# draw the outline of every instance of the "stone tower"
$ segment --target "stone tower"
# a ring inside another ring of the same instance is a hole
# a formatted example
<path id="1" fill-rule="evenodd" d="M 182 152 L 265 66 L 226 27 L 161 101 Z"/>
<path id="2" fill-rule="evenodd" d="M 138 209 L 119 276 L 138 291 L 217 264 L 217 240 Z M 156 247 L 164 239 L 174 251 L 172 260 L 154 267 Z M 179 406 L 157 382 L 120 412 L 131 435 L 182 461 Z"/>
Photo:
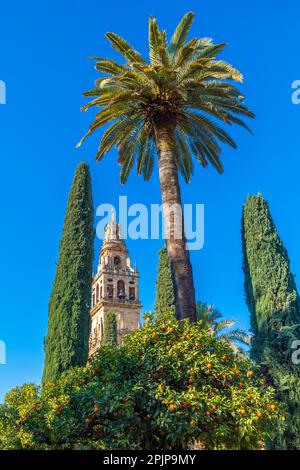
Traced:
<path id="1" fill-rule="evenodd" d="M 139 275 L 136 267 L 132 268 L 130 259 L 125 242 L 121 235 L 120 225 L 115 220 L 114 215 L 112 215 L 112 220 L 106 227 L 105 232 L 105 236 L 100 253 L 99 262 L 97 272 L 93 279 L 92 290 L 91 317 L 91 329 L 89 347 L 89 355 L 91 356 L 97 349 L 100 345 L 103 334 L 104 322 L 104 318 L 107 312 L 112 311 L 116 314 L 117 326 L 117 338 L 119 343 L 122 344 L 124 334 L 140 327 L 139 317 L 141 306 L 139 299 L 138 281 Z"/>

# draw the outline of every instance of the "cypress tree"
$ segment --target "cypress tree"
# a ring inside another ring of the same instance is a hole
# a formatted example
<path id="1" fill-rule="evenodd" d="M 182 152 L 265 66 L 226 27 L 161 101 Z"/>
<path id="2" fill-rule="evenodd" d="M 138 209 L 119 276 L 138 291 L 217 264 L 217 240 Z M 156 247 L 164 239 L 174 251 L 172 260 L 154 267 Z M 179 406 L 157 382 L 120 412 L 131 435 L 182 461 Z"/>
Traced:
<path id="1" fill-rule="evenodd" d="M 156 292 L 155 311 L 157 315 L 166 314 L 164 313 L 168 312 L 175 314 L 175 300 L 171 269 L 169 258 L 166 246 L 164 246 L 159 253 L 159 259 L 158 272 L 156 284 Z"/>
<path id="2" fill-rule="evenodd" d="M 101 344 L 101 346 L 113 346 L 117 344 L 117 325 L 116 316 L 114 312 L 110 311 L 105 314 L 104 319 L 104 327 L 103 336 Z"/>
<path id="3" fill-rule="evenodd" d="M 81 163 L 76 170 L 68 200 L 62 236 L 59 249 L 59 255 L 53 287 L 49 303 L 48 333 L 45 342 L 45 361 L 43 379 L 43 383 L 56 380 L 62 372 L 73 366 L 81 366 L 86 364 L 88 356 L 88 344 L 90 328 L 90 318 L 89 314 L 90 306 L 93 262 L 93 242 L 94 238 L 93 219 L 93 208 L 90 173 L 88 167 L 85 163 Z"/>
<path id="4" fill-rule="evenodd" d="M 288 414 L 285 431 L 280 433 L 277 439 L 270 447 L 289 449 L 300 449 L 300 376 L 299 365 L 293 364 L 292 358 L 294 341 L 300 339 L 300 304 L 294 277 L 291 272 L 288 254 L 279 236 L 269 210 L 268 204 L 259 193 L 257 196 L 249 196 L 244 206 L 242 224 L 243 258 L 243 267 L 245 278 L 245 292 L 251 318 L 251 325 L 254 335 L 252 347 L 252 356 L 260 364 L 268 382 L 275 386 L 279 400 L 286 404 Z"/>

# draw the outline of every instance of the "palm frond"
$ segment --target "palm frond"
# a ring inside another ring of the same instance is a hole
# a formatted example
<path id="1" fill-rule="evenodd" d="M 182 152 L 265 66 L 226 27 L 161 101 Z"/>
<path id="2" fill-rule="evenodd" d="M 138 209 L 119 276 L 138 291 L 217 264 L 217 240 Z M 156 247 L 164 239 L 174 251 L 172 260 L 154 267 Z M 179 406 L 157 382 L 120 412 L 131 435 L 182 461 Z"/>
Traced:
<path id="1" fill-rule="evenodd" d="M 108 59 L 101 59 L 96 62 L 95 69 L 98 71 L 108 74 L 115 75 L 119 75 L 123 73 L 125 73 L 129 70 L 130 70 L 128 67 L 118 63 L 118 62 Z"/>
<path id="2" fill-rule="evenodd" d="M 249 332 L 245 331 L 241 329 L 235 329 L 230 332 L 230 339 L 234 341 L 236 341 L 243 344 L 247 346 L 251 346 L 252 342 L 252 334 Z"/>
<path id="3" fill-rule="evenodd" d="M 158 27 L 157 22 L 153 17 L 150 17 L 149 24 L 149 55 L 151 63 L 154 66 L 160 64 L 165 65 L 163 66 L 170 67 L 170 59 L 169 54 L 167 48 L 167 42 L 166 35 L 165 31 L 160 31 Z"/>
<path id="4" fill-rule="evenodd" d="M 251 346 L 252 335 L 248 332 L 241 329 L 230 329 L 235 325 L 235 321 L 231 319 L 219 320 L 222 316 L 218 309 L 214 308 L 214 307 L 203 302 L 198 302 L 196 306 L 197 321 L 199 321 L 203 328 L 209 329 L 211 335 L 218 337 L 222 341 L 226 342 L 235 353 L 245 356 L 248 353 L 240 346 Z"/>
<path id="5" fill-rule="evenodd" d="M 235 321 L 230 319 L 226 319 L 228 320 L 223 320 L 219 322 L 218 323 L 215 327 L 214 330 L 216 334 L 221 333 L 219 332 L 225 329 L 230 328 L 235 324 Z"/>
<path id="6" fill-rule="evenodd" d="M 224 48 L 226 45 L 226 43 L 220 43 L 218 44 L 214 44 L 204 48 L 199 54 L 197 58 L 207 58 L 211 59 L 216 57 Z"/>
<path id="7" fill-rule="evenodd" d="M 182 174 L 186 182 L 189 183 L 193 170 L 193 165 L 192 158 L 189 146 L 186 138 L 178 133 L 176 133 L 177 156 L 177 162 L 179 170 Z"/>
<path id="8" fill-rule="evenodd" d="M 131 117 L 126 116 L 120 119 L 115 122 L 106 130 L 101 139 L 96 158 L 97 161 L 100 161 L 105 154 L 115 145 L 121 144 L 126 136 L 130 135 L 135 128 L 141 121 L 141 115 L 137 113 Z"/>
<path id="9" fill-rule="evenodd" d="M 107 32 L 106 36 L 111 43 L 114 49 L 120 53 L 127 59 L 130 64 L 132 64 L 136 62 L 142 64 L 142 65 L 146 65 L 146 63 L 139 52 L 134 49 L 126 40 L 116 34 L 112 32 Z"/>
<path id="10" fill-rule="evenodd" d="M 195 16 L 193 12 L 188 12 L 181 20 L 175 30 L 170 43 L 169 50 L 170 54 L 174 57 L 179 49 L 184 43 L 185 42 Z"/>
<path id="11" fill-rule="evenodd" d="M 144 179 L 147 181 L 151 176 L 154 164 L 155 147 L 153 137 L 147 135 L 144 143 L 140 147 L 137 163 L 137 174 L 143 174 Z"/>

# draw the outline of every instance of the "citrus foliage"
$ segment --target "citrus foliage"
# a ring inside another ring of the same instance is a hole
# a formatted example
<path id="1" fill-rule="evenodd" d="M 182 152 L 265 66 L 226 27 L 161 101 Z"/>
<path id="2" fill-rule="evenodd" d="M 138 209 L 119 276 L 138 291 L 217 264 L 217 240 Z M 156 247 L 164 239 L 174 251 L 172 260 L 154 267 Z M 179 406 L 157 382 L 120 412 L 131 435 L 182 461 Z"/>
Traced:
<path id="1" fill-rule="evenodd" d="M 266 384 L 249 360 L 236 355 L 225 343 L 213 336 L 198 323 L 180 322 L 175 320 L 155 321 L 149 313 L 144 327 L 126 336 L 124 347 L 101 347 L 89 367 L 70 370 L 55 384 L 49 383 L 41 390 L 31 384 L 12 390 L 6 397 L 5 404 L 0 407 L 0 448 L 48 449 L 52 448 L 161 449 L 188 449 L 198 440 L 209 449 L 251 449 L 262 448 L 265 438 L 271 439 L 274 428 L 280 426 L 284 419 L 282 409 L 274 400 L 274 392 Z"/>

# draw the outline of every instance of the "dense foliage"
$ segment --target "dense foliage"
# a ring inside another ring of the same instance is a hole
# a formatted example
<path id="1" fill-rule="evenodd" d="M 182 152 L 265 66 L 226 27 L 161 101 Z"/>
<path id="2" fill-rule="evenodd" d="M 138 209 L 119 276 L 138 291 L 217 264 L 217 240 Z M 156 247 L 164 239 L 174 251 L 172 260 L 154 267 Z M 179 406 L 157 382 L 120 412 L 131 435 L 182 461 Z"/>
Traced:
<path id="1" fill-rule="evenodd" d="M 60 448 L 75 449 L 95 448 L 120 449 L 188 449 L 196 440 L 209 449 L 259 449 L 264 447 L 264 439 L 272 438 L 273 430 L 284 423 L 283 410 L 274 400 L 274 393 L 250 361 L 237 355 L 223 342 L 213 336 L 198 323 L 171 321 L 154 321 L 149 313 L 144 327 L 126 336 L 124 346 L 102 347 L 88 366 L 84 368 L 74 368 L 64 374 L 56 383 L 47 383 L 41 390 L 30 384 L 13 390 L 7 394 L 4 405 L 0 406 L 0 449 L 56 449 Z"/>
<path id="2" fill-rule="evenodd" d="M 159 261 L 157 278 L 156 285 L 156 290 L 155 311 L 157 315 L 167 312 L 174 309 L 175 300 L 174 297 L 174 290 L 170 262 L 166 246 L 164 246 L 159 253 Z"/>
<path id="3" fill-rule="evenodd" d="M 117 344 L 117 322 L 115 313 L 112 311 L 108 311 L 104 316 L 104 331 L 102 341 L 102 346 L 113 346 Z"/>
<path id="4" fill-rule="evenodd" d="M 88 341 L 90 326 L 90 293 L 92 278 L 93 244 L 94 235 L 93 222 L 93 207 L 89 169 L 85 163 L 81 163 L 77 168 L 68 200 L 55 278 L 49 305 L 48 333 L 45 343 L 45 363 L 43 379 L 44 383 L 55 380 L 60 377 L 62 372 L 73 366 L 86 364 L 88 353 Z"/>
<path id="5" fill-rule="evenodd" d="M 300 449 L 300 373 L 299 366 L 292 363 L 292 343 L 300 338 L 300 304 L 293 274 L 290 269 L 290 263 L 287 252 L 279 236 L 271 216 L 268 205 L 261 195 L 256 196 L 248 197 L 244 208 L 242 229 L 243 241 L 245 284 L 246 298 L 251 316 L 251 323 L 254 335 L 252 350 L 253 357 L 262 365 L 266 376 L 276 387 L 279 399 L 288 406 L 289 413 L 286 430 L 274 443 L 275 447 L 293 449 Z"/>

